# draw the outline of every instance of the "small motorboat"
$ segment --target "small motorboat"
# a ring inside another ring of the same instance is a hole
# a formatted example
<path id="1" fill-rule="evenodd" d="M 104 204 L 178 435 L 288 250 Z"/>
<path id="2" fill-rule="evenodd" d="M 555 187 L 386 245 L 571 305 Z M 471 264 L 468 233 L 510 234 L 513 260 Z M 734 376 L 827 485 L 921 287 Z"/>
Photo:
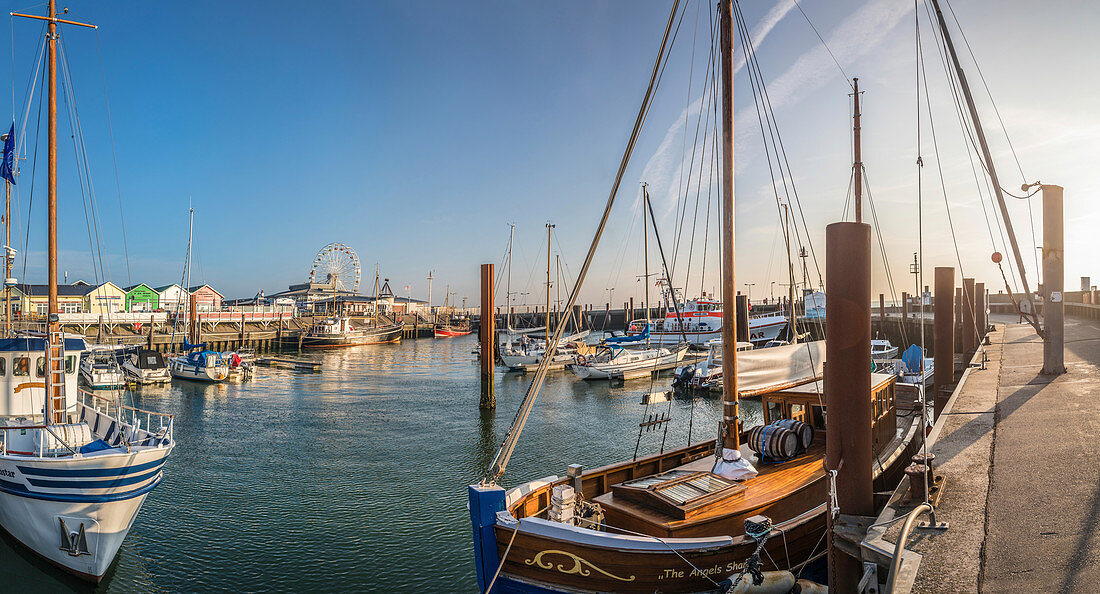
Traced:
<path id="1" fill-rule="evenodd" d="M 888 339 L 873 339 L 871 342 L 871 358 L 877 360 L 886 360 L 896 358 L 898 354 L 898 347 L 893 345 Z"/>
<path id="2" fill-rule="evenodd" d="M 678 362 L 682 361 L 690 344 L 684 343 L 674 348 L 657 348 L 632 350 L 617 346 L 602 347 L 598 352 L 590 356 L 578 355 L 576 361 L 570 368 L 576 376 L 586 380 L 619 379 L 624 380 L 649 376 L 655 370 L 665 369 Z"/>
<path id="3" fill-rule="evenodd" d="M 161 353 L 148 349 L 140 349 L 129 354 L 123 359 L 122 368 L 126 378 L 130 381 L 143 385 L 168 383 L 172 378 L 167 363 Z"/>
<path id="4" fill-rule="evenodd" d="M 168 366 L 171 374 L 174 378 L 205 382 L 221 382 L 228 378 L 230 369 L 228 360 L 223 357 L 221 353 L 205 349 L 205 342 L 194 346 L 185 342 L 185 347 L 190 347 L 190 351 L 183 355 L 168 358 Z"/>
<path id="5" fill-rule="evenodd" d="M 124 387 L 125 383 L 123 370 L 117 362 L 112 349 L 94 349 L 86 352 L 81 359 L 80 368 L 80 376 L 88 386 L 94 389 L 116 389 Z"/>

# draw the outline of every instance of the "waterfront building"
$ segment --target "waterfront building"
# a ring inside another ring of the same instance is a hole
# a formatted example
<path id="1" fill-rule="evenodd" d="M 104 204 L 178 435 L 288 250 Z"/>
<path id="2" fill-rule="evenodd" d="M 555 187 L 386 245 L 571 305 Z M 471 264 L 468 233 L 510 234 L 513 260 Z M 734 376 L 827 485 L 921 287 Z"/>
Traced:
<path id="1" fill-rule="evenodd" d="M 222 305 L 223 295 L 208 284 L 204 284 L 198 286 L 190 287 L 187 294 L 195 296 L 197 311 L 201 312 L 208 311 L 221 311 Z"/>
<path id="2" fill-rule="evenodd" d="M 12 286 L 11 297 L 13 316 L 46 316 L 48 311 L 48 285 L 36 285 L 22 283 Z M 81 313 L 86 311 L 86 297 L 93 288 L 85 283 L 72 285 L 58 285 L 58 298 L 59 310 L 63 313 Z"/>
<path id="3" fill-rule="evenodd" d="M 160 308 L 160 295 L 156 290 L 143 283 L 125 288 L 125 310 L 128 312 L 152 312 Z"/>
<path id="4" fill-rule="evenodd" d="M 92 314 L 103 315 L 124 312 L 126 303 L 126 291 L 112 282 L 108 281 L 95 287 L 85 287 L 83 312 Z M 68 313 L 65 309 L 61 311 Z"/>
<path id="5" fill-rule="evenodd" d="M 154 288 L 158 295 L 158 299 L 160 308 L 169 312 L 175 312 L 177 309 L 181 311 L 186 311 L 189 295 L 187 291 L 178 284 L 172 284 Z"/>

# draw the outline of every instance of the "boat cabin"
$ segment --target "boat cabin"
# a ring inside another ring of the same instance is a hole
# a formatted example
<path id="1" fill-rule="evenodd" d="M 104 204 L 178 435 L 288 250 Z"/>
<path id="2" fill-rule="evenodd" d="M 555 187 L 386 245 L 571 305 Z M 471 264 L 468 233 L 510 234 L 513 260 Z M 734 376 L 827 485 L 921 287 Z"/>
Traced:
<path id="1" fill-rule="evenodd" d="M 344 317 L 329 317 L 315 323 L 310 327 L 308 334 L 311 336 L 342 336 L 355 330 L 351 323 L 350 318 Z"/>
<path id="2" fill-rule="evenodd" d="M 764 424 L 768 425 L 782 419 L 792 419 L 806 423 L 823 436 L 825 429 L 825 408 L 826 400 L 822 380 L 762 395 L 762 400 L 764 419 Z M 897 432 L 896 405 L 896 378 L 893 374 L 871 373 L 872 425 L 872 448 L 877 453 L 894 439 Z"/>

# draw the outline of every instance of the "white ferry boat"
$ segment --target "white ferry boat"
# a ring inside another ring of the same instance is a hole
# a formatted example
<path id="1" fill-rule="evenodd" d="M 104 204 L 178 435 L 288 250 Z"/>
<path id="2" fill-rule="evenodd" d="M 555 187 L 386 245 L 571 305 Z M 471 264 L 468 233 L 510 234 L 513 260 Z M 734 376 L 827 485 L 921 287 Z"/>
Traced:
<path id="1" fill-rule="evenodd" d="M 705 294 L 700 298 L 686 301 L 682 311 L 678 314 L 674 311 L 668 312 L 664 319 L 656 322 L 650 331 L 650 343 L 660 345 L 674 345 L 686 341 L 694 345 L 703 346 L 710 341 L 721 338 L 722 320 L 722 305 L 720 301 Z M 780 312 L 750 316 L 749 325 L 749 340 L 754 343 L 765 342 L 776 339 L 788 325 L 788 319 Z M 646 320 L 635 320 L 630 323 L 627 335 L 645 332 Z"/>

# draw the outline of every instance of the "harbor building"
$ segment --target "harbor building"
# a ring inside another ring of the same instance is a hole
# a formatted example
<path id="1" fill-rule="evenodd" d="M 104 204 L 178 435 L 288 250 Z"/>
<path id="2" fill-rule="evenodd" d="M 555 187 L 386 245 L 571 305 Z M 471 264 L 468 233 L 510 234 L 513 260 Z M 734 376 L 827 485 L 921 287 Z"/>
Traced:
<path id="1" fill-rule="evenodd" d="M 155 289 L 143 283 L 127 287 L 126 286 L 125 305 L 126 312 L 153 312 L 160 308 L 160 295 Z"/>
<path id="2" fill-rule="evenodd" d="M 170 284 L 170 285 L 155 287 L 158 297 L 160 308 L 166 311 L 173 312 L 177 310 L 185 310 L 187 306 L 189 296 L 186 290 L 182 288 L 179 284 Z"/>
<path id="3" fill-rule="evenodd" d="M 187 290 L 188 296 L 194 295 L 196 303 L 196 310 L 200 312 L 221 311 L 222 307 L 223 295 L 208 284 L 203 284 L 197 286 L 191 287 Z"/>

